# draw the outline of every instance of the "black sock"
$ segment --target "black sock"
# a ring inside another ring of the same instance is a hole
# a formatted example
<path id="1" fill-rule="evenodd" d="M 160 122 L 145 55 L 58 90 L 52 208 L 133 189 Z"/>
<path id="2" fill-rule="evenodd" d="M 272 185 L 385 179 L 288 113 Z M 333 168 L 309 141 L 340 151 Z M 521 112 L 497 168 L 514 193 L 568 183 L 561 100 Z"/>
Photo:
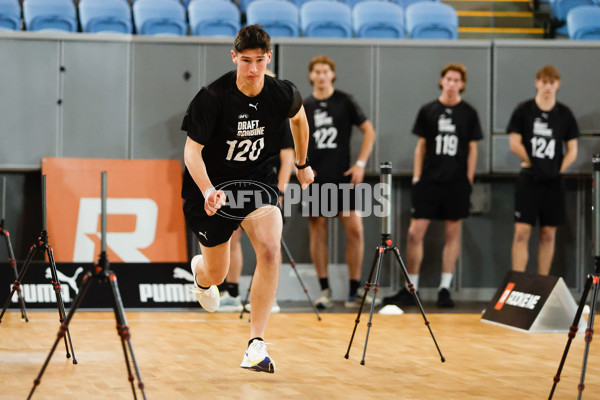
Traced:
<path id="1" fill-rule="evenodd" d="M 256 340 L 265 341 L 260 337 L 254 337 L 256 338 L 251 338 L 253 339 L 249 340 L 248 345 L 249 347 L 253 341 Z"/>
<path id="2" fill-rule="evenodd" d="M 211 287 L 210 286 L 208 287 L 204 287 L 198 284 L 198 286 L 200 289 L 207 290 Z"/>
<path id="3" fill-rule="evenodd" d="M 217 285 L 218 288 L 220 293 L 227 291 L 229 291 L 228 288 L 229 286 L 228 282 L 225 281 L 219 285 Z"/>
<path id="4" fill-rule="evenodd" d="M 353 296 L 357 294 L 357 290 L 360 285 L 360 281 L 358 280 L 350 280 L 350 287 L 349 296 Z"/>
<path id="5" fill-rule="evenodd" d="M 319 282 L 321 287 L 321 290 L 325 290 L 330 288 L 329 287 L 328 277 L 324 277 L 326 278 L 319 278 Z"/>
<path id="6" fill-rule="evenodd" d="M 238 283 L 228 283 L 227 291 L 231 297 L 238 297 L 239 295 L 239 288 Z"/>

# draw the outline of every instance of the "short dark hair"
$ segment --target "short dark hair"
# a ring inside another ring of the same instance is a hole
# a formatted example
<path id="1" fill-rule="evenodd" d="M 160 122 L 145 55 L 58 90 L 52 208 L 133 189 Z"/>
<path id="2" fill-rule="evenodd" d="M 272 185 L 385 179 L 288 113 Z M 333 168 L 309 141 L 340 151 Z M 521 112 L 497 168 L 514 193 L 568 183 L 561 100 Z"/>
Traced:
<path id="1" fill-rule="evenodd" d="M 234 49 L 236 53 L 249 49 L 262 49 L 266 54 L 271 50 L 270 45 L 270 37 L 261 25 L 256 24 L 246 26 L 239 30 L 234 39 Z"/>
<path id="2" fill-rule="evenodd" d="M 331 71 L 335 73 L 335 67 L 336 69 L 335 63 L 332 59 L 324 55 L 318 55 L 320 56 L 316 56 L 310 60 L 308 67 L 309 73 L 312 72 L 313 69 L 316 64 L 325 64 L 329 66 L 331 70 Z M 335 75 L 332 82 L 336 82 L 336 78 Z M 311 85 L 313 85 L 313 81 L 310 81 Z"/>
<path id="3" fill-rule="evenodd" d="M 545 66 L 544 66 L 538 71 L 536 75 L 536 79 L 539 80 L 547 79 L 553 82 L 553 81 L 557 80 L 560 81 L 561 77 L 561 76 L 557 68 L 552 65 L 547 65 Z"/>
<path id="4" fill-rule="evenodd" d="M 463 93 L 466 89 L 467 75 L 467 70 L 465 66 L 461 64 L 455 63 L 450 63 L 445 65 L 442 69 L 440 73 L 441 78 L 445 78 L 444 77 L 448 71 L 454 71 L 459 73 L 463 82 L 463 86 L 459 93 Z M 441 83 L 439 83 L 438 86 L 440 89 L 442 88 Z"/>

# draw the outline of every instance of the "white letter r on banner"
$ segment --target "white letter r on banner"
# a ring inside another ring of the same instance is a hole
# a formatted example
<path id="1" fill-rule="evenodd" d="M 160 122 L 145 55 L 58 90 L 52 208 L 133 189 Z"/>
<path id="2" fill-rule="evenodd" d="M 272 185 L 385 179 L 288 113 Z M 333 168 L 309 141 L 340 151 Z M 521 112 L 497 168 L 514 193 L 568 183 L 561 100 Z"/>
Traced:
<path id="1" fill-rule="evenodd" d="M 144 198 L 128 198 L 112 199 L 108 198 L 106 204 L 107 214 L 118 215 L 136 215 L 136 224 L 133 232 L 107 233 L 106 244 L 125 262 L 151 262 L 148 258 L 138 250 L 149 246 L 154 242 L 158 218 L 158 206 L 152 199 Z M 100 236 L 98 224 L 98 219 L 101 214 L 101 198 L 80 198 L 73 262 L 94 262 L 100 250 L 95 248 L 95 243 L 89 238 L 88 234 Z"/>

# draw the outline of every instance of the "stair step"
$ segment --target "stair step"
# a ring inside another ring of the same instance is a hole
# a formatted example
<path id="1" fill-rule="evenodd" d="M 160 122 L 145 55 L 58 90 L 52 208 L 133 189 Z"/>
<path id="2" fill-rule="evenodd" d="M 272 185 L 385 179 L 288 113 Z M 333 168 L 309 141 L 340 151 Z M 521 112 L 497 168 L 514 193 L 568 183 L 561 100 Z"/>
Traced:
<path id="1" fill-rule="evenodd" d="M 491 28 L 495 27 L 504 28 L 537 28 L 540 26 L 536 26 L 536 21 L 532 18 L 508 17 L 495 18 L 483 17 L 472 17 L 469 16 L 465 17 L 459 17 L 459 27 L 487 27 Z"/>
<path id="2" fill-rule="evenodd" d="M 534 15 L 533 12 L 509 11 L 457 11 L 457 15 L 460 17 L 488 17 L 492 18 L 501 17 L 506 17 L 529 18 L 533 18 Z"/>
<path id="3" fill-rule="evenodd" d="M 535 40 L 544 38 L 542 34 L 530 33 L 500 33 L 502 34 L 494 33 L 489 33 L 467 32 L 459 33 L 459 39 L 463 40 L 464 39 L 470 40 L 475 39 L 482 39 L 486 40 L 499 39 L 535 39 Z"/>
<path id="4" fill-rule="evenodd" d="M 519 3 L 505 1 L 501 2 L 490 2 L 466 0 L 461 0 L 459 1 L 443 1 L 447 4 L 451 5 L 456 11 L 488 11 L 511 12 L 511 11 L 518 12 L 531 12 L 528 2 L 517 2 Z"/>
<path id="5" fill-rule="evenodd" d="M 543 38 L 543 15 L 530 9 L 530 0 L 441 0 L 445 3 L 454 7 L 459 18 L 459 38 L 483 38 L 487 39 L 494 38 Z"/>
<path id="6" fill-rule="evenodd" d="M 542 35 L 544 32 L 543 28 L 521 28 L 499 27 L 459 27 L 458 29 L 459 33 L 476 33 L 499 34 L 531 34 Z"/>

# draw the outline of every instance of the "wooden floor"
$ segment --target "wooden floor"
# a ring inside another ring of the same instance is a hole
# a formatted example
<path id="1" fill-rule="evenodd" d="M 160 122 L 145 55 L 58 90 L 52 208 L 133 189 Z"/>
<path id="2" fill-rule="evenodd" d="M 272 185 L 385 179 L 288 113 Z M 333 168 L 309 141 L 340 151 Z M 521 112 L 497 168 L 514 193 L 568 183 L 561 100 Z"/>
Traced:
<path id="1" fill-rule="evenodd" d="M 314 314 L 280 314 L 272 316 L 268 333 L 269 353 L 278 364 L 275 374 L 249 372 L 239 368 L 249 333 L 248 323 L 233 314 L 209 314 L 202 312 L 128 312 L 127 316 L 132 334 L 132 343 L 149 399 L 370 399 L 546 399 L 567 339 L 566 334 L 528 334 L 482 323 L 478 314 L 429 314 L 431 325 L 447 361 L 442 364 L 420 314 L 393 316 L 375 315 L 370 337 L 365 366 L 360 365 L 366 329 L 366 317 L 361 321 L 349 360 L 343 359 L 356 315 L 350 314 L 326 314 L 319 323 Z M 64 345 L 58 348 L 34 395 L 33 399 L 133 399 L 126 375 L 123 356 L 112 313 L 79 311 L 73 320 L 70 329 L 79 365 L 74 365 L 65 358 Z M 59 328 L 55 312 L 31 312 L 29 323 L 22 322 L 18 313 L 13 311 L 4 316 L 0 326 L 0 399 L 26 399 Z M 584 346 L 583 335 L 579 334 L 574 341 L 554 399 L 576 399 Z M 600 399 L 600 346 L 598 338 L 591 347 L 584 399 Z"/>

